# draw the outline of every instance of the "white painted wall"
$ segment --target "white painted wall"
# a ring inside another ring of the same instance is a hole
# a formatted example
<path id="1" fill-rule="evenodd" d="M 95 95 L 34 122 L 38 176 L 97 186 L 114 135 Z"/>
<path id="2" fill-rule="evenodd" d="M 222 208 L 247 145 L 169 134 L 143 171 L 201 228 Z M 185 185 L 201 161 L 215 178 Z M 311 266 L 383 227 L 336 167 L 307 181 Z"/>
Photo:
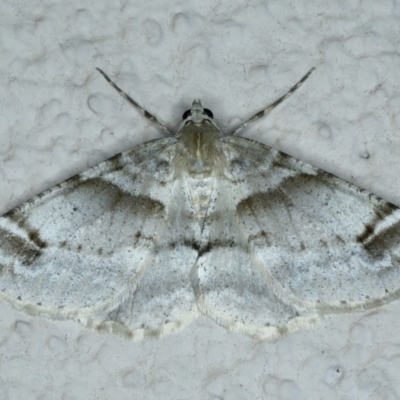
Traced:
<path id="1" fill-rule="evenodd" d="M 293 97 L 242 134 L 273 146 L 314 165 L 321 167 L 400 205 L 399 173 L 400 169 L 400 1 L 378 1 L 211 1 L 79 1 L 57 2 L 33 0 L 29 2 L 2 1 L 0 21 L 0 214 L 59 182 L 131 146 L 162 135 L 116 94 L 94 69 L 100 67 L 141 104 L 169 126 L 178 126 L 183 111 L 198 97 L 227 130 L 280 96 L 314 65 L 318 69 Z M 0 303 L 0 399 L 225 399 L 396 399 L 400 397 L 400 316 L 399 301 L 365 314 L 329 317 L 312 330 L 299 332 L 275 341 L 257 342 L 240 334 L 228 332 L 206 319 L 200 319 L 180 333 L 156 341 L 130 342 L 112 335 L 100 335 L 69 321 L 58 322 L 29 317 Z"/>

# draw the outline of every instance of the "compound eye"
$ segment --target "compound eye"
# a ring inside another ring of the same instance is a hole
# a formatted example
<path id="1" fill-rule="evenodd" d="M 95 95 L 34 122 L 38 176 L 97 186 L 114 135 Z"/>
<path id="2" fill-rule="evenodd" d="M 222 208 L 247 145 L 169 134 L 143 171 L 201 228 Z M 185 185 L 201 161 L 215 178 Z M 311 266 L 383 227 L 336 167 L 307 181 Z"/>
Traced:
<path id="1" fill-rule="evenodd" d="M 211 110 L 205 108 L 203 111 L 204 111 L 204 112 L 209 118 L 213 119 L 213 112 L 212 114 Z"/>
<path id="2" fill-rule="evenodd" d="M 190 115 L 191 117 L 191 110 L 186 110 L 183 115 L 182 118 L 184 120 L 188 118 Z"/>

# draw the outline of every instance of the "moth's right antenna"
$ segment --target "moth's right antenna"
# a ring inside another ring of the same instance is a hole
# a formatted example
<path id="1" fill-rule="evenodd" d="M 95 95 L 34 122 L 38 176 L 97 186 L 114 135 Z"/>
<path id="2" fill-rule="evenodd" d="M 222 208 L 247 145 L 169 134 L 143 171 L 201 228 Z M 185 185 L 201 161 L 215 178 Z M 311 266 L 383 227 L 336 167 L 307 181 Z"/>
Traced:
<path id="1" fill-rule="evenodd" d="M 107 81 L 114 89 L 118 91 L 121 96 L 122 96 L 128 101 L 139 111 L 143 114 L 143 116 L 161 128 L 170 136 L 174 135 L 173 134 L 168 128 L 157 120 L 157 118 L 144 109 L 135 101 L 127 94 L 114 83 L 106 74 L 106 73 L 99 68 L 95 69 L 100 72 Z"/>
<path id="2" fill-rule="evenodd" d="M 274 108 L 289 97 L 292 93 L 298 89 L 302 84 L 311 74 L 315 69 L 315 67 L 313 67 L 307 72 L 305 76 L 292 87 L 288 92 L 273 103 L 263 110 L 259 112 L 243 123 L 232 133 L 232 135 L 236 135 L 242 130 L 249 124 L 263 117 L 264 116 Z"/>

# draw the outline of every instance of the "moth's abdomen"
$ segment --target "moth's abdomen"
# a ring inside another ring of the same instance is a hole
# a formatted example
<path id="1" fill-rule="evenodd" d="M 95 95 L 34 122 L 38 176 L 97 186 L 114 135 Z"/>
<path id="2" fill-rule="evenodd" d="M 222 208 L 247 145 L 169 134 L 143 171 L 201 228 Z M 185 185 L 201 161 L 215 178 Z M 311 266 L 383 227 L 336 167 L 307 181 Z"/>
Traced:
<path id="1" fill-rule="evenodd" d="M 207 215 L 207 211 L 210 203 L 211 196 L 214 186 L 215 178 L 211 177 L 201 179 L 197 179 L 189 176 L 187 177 L 187 181 L 191 197 L 192 204 L 197 216 L 199 222 L 202 227 L 204 222 Z"/>

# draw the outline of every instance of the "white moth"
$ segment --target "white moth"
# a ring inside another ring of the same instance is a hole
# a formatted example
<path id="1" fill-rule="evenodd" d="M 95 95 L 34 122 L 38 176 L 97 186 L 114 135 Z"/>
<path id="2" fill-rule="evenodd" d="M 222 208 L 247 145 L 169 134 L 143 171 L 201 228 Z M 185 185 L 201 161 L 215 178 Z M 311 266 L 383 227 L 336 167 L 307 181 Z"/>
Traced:
<path id="1" fill-rule="evenodd" d="M 358 311 L 376 307 L 398 298 L 400 291 L 400 212 L 397 207 L 331 175 L 257 142 L 235 136 L 247 124 L 261 117 L 293 93 L 311 75 L 312 69 L 285 95 L 243 124 L 231 135 L 224 135 L 213 120 L 212 113 L 195 100 L 191 109 L 185 113 L 180 128 L 173 134 L 120 89 L 100 70 L 106 80 L 145 116 L 167 132 L 168 137 L 148 142 L 116 156 L 60 184 L 0 217 L 0 298 L 29 313 L 57 319 L 74 319 L 87 326 L 121 334 L 132 339 L 158 336 L 182 328 L 202 313 L 223 326 L 261 338 L 279 335 L 315 323 L 322 315 Z"/>

